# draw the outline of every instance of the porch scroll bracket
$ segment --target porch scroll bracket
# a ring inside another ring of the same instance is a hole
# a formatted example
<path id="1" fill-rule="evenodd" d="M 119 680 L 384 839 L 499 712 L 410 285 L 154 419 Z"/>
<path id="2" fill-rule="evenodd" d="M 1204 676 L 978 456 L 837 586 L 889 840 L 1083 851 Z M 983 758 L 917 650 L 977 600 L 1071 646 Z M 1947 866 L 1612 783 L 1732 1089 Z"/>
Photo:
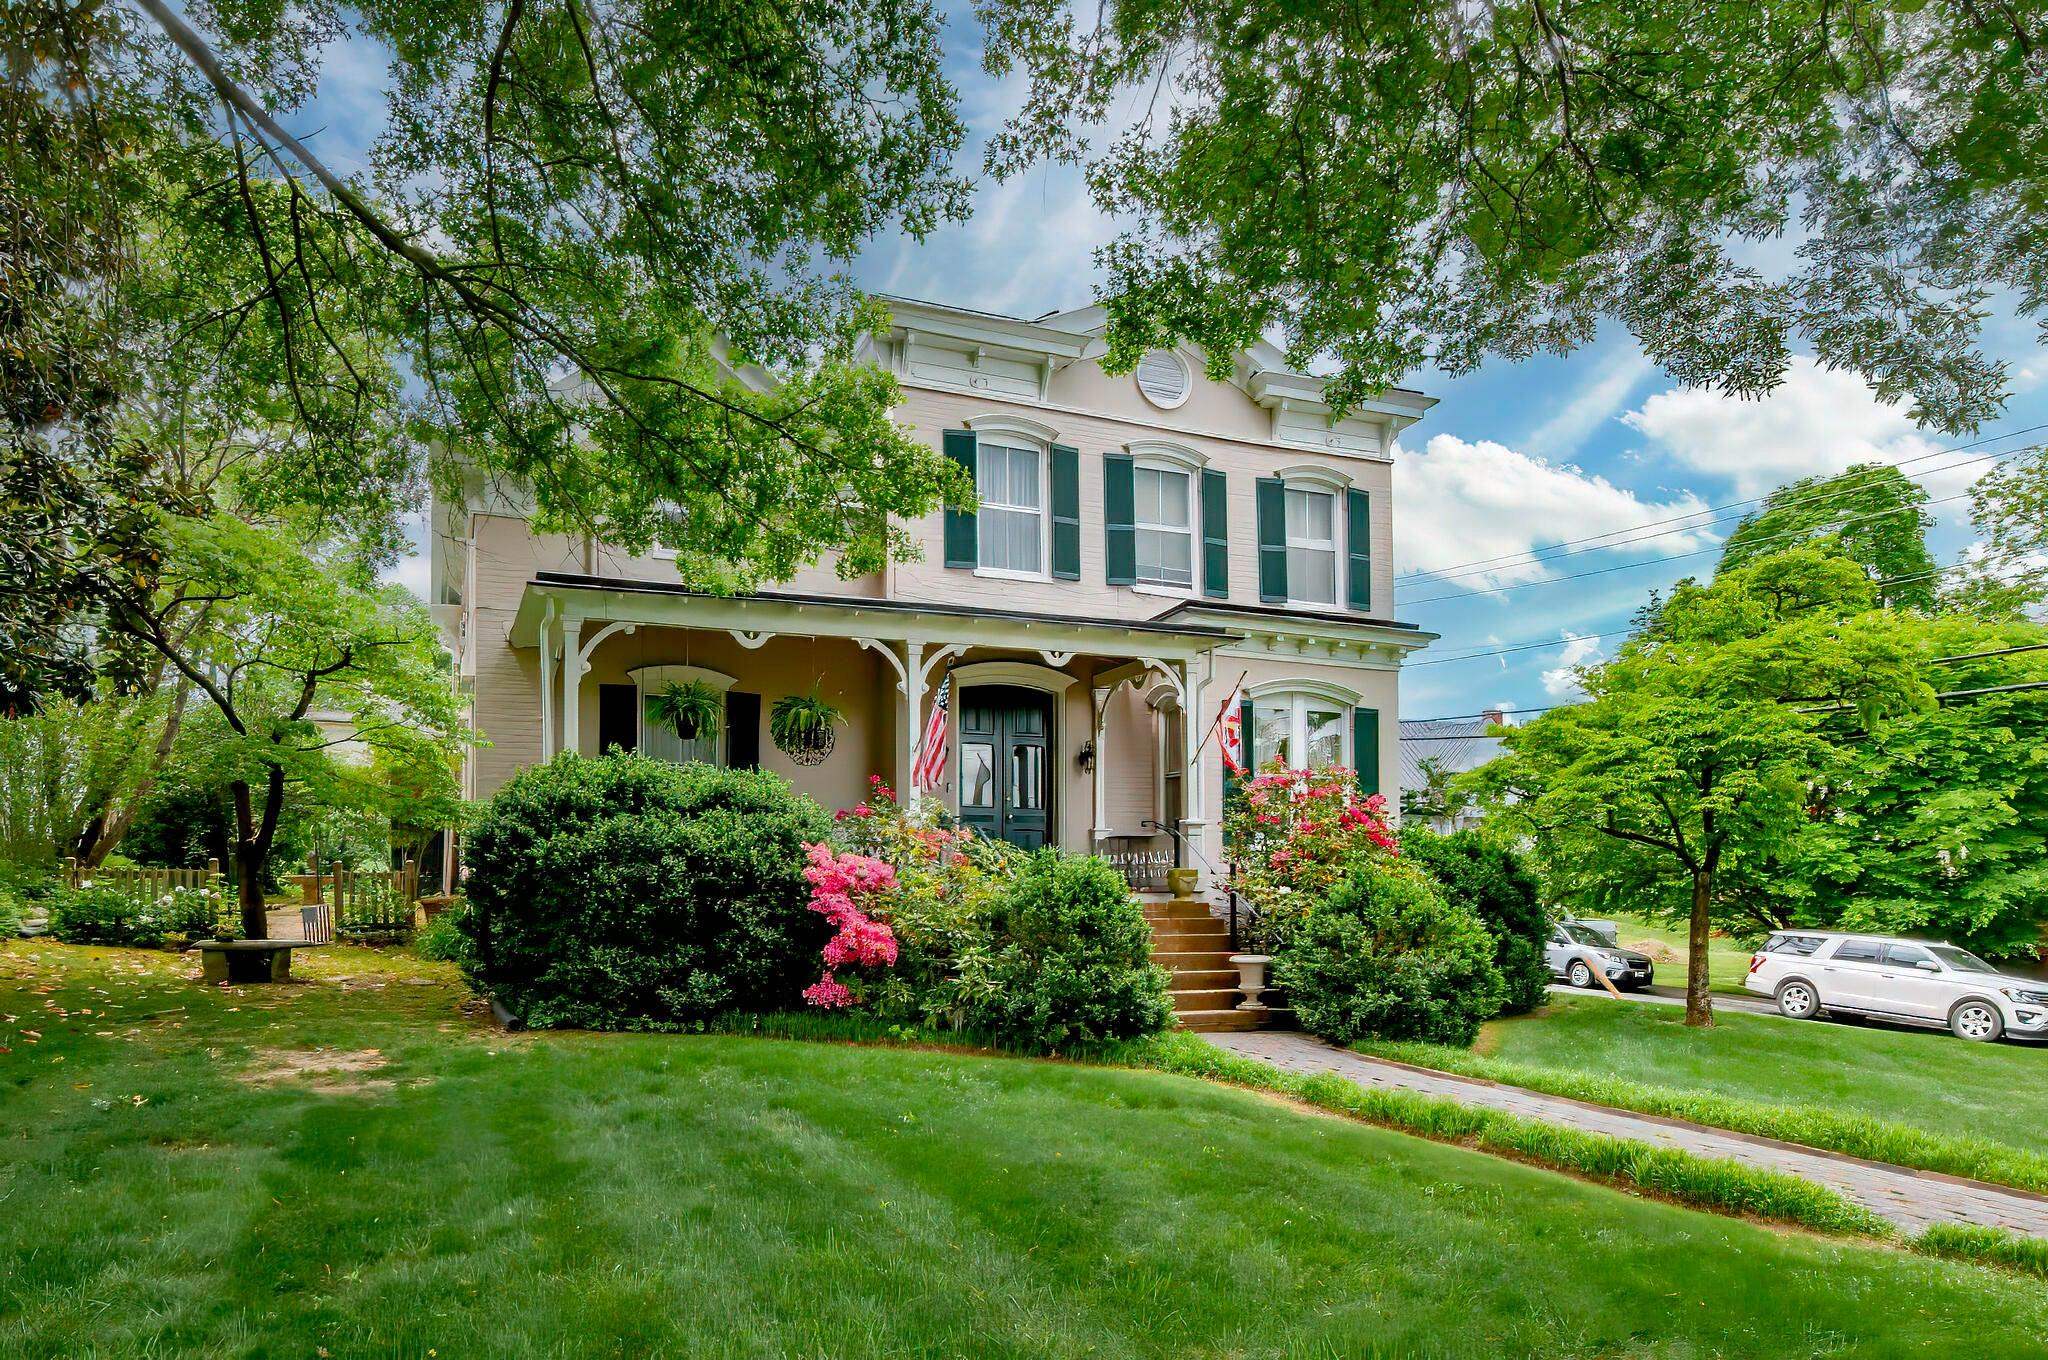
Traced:
<path id="1" fill-rule="evenodd" d="M 736 642 L 743 647 L 750 650 L 757 650 L 768 641 L 777 636 L 773 631 L 761 630 L 727 629 Z"/>

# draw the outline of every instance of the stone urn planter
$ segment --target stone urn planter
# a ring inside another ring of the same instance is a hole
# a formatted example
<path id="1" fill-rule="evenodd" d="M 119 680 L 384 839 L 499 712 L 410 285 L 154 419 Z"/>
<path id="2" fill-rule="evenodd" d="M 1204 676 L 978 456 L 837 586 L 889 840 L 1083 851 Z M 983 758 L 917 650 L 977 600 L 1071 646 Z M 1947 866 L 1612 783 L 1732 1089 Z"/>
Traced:
<path id="1" fill-rule="evenodd" d="M 1256 1011 L 1269 1009 L 1260 998 L 1268 988 L 1266 981 L 1267 970 L 1272 958 L 1262 954 L 1235 954 L 1228 961 L 1238 969 L 1240 976 L 1238 987 L 1246 998 L 1235 1009 Z"/>
<path id="2" fill-rule="evenodd" d="M 1193 896 L 1200 884 L 1200 870 L 1192 867 L 1176 867 L 1166 871 L 1166 881 L 1169 889 L 1176 898 L 1187 898 Z"/>

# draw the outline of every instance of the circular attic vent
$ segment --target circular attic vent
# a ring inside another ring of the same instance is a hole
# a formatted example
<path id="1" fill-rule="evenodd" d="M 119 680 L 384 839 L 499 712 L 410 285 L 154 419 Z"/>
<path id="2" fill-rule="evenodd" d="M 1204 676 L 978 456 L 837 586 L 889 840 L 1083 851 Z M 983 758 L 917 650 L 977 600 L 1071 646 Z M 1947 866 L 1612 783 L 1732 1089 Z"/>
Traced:
<path id="1" fill-rule="evenodd" d="M 1188 367 L 1178 355 L 1168 351 L 1153 350 L 1143 355 L 1136 369 L 1136 382 L 1146 399 L 1163 410 L 1176 408 L 1187 400 L 1191 389 L 1191 377 Z"/>

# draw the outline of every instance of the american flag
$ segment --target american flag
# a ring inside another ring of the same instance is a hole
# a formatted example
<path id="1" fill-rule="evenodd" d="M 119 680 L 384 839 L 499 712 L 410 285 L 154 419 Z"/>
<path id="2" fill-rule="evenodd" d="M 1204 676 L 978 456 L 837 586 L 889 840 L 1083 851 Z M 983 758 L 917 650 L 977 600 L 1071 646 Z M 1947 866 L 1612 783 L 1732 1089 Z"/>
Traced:
<path id="1" fill-rule="evenodd" d="M 945 773 L 948 762 L 948 729 L 951 680 L 949 675 L 943 679 L 937 692 L 912 771 L 912 784 L 915 791 L 928 793 L 936 791 Z"/>
<path id="2" fill-rule="evenodd" d="M 1226 768 L 1232 775 L 1243 775 L 1246 771 L 1243 763 L 1242 704 L 1242 690 L 1241 685 L 1225 698 L 1219 711 L 1216 725 L 1220 752 Z"/>

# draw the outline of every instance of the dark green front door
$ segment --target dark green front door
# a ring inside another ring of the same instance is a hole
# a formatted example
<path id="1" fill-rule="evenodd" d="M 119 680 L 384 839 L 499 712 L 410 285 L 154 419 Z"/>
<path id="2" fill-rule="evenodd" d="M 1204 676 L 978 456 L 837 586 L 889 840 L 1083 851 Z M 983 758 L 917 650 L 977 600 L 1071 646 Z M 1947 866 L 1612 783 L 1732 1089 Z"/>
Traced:
<path id="1" fill-rule="evenodd" d="M 1049 821 L 1052 699 L 1042 691 L 1006 686 L 981 686 L 965 689 L 960 700 L 960 814 L 962 822 L 981 833 L 1000 838 L 1027 849 L 1038 849 L 1048 842 Z"/>

